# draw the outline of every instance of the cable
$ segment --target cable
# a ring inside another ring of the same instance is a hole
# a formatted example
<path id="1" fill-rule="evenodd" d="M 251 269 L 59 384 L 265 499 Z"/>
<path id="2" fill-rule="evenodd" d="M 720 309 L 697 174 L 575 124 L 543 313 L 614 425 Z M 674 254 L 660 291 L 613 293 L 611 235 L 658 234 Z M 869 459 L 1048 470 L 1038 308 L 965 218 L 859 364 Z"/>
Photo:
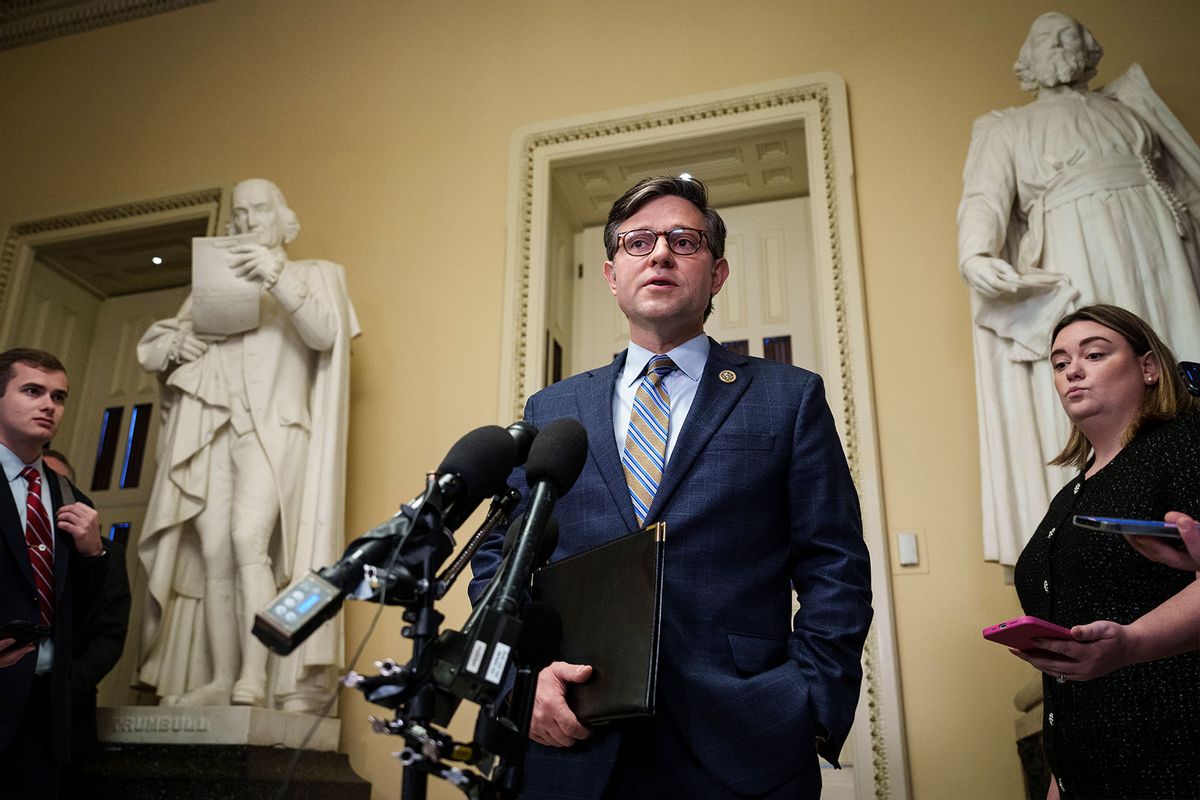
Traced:
<path id="1" fill-rule="evenodd" d="M 380 593 L 380 601 L 366 631 L 338 681 L 330 696 L 320 708 L 317 717 L 301 742 L 295 749 L 274 800 L 284 800 L 301 758 L 312 738 L 338 698 L 343 685 L 341 680 L 355 667 L 380 619 L 385 605 L 384 600 L 392 586 L 385 584 Z M 415 510 L 413 520 L 419 520 L 423 512 L 429 496 L 432 494 L 437 481 L 437 473 L 428 473 L 426 488 L 420 504 Z M 398 546 L 394 550 L 384 575 L 392 575 L 402 548 Z"/>

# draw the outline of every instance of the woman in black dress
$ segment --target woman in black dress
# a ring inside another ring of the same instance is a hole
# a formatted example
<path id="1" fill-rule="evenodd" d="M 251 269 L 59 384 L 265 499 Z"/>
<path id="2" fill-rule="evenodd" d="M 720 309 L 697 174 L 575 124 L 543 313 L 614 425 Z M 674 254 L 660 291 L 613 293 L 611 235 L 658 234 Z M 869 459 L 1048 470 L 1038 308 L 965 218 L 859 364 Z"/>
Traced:
<path id="1" fill-rule="evenodd" d="M 1051 357 L 1056 389 L 1073 428 L 1069 443 L 1054 463 L 1078 467 L 1080 474 L 1059 492 L 1016 564 L 1015 583 L 1025 613 L 1071 628 L 1072 640 L 1037 640 L 1037 649 L 1014 653 L 1044 672 L 1044 743 L 1052 774 L 1048 798 L 1200 798 L 1200 586 L 1194 574 L 1145 559 L 1121 536 L 1079 528 L 1071 522 L 1076 514 L 1160 520 L 1169 510 L 1200 516 L 1200 400 L 1189 395 L 1175 368 L 1175 356 L 1143 320 L 1118 307 L 1099 305 L 1083 308 L 1062 319 L 1053 332 Z"/>

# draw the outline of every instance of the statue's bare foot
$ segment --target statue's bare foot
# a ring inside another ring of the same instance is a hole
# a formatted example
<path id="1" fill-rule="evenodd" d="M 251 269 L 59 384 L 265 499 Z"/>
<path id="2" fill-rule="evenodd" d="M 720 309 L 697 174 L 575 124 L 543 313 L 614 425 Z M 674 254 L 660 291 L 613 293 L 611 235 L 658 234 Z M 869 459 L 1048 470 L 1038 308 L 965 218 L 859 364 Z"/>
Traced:
<path id="1" fill-rule="evenodd" d="M 233 686 L 231 697 L 233 705 L 261 707 L 265 705 L 265 681 L 241 678 Z"/>
<path id="2" fill-rule="evenodd" d="M 214 682 L 197 688 L 182 695 L 167 696 L 163 698 L 162 705 L 191 707 L 212 706 L 225 706 L 231 704 L 231 688 L 226 684 Z"/>

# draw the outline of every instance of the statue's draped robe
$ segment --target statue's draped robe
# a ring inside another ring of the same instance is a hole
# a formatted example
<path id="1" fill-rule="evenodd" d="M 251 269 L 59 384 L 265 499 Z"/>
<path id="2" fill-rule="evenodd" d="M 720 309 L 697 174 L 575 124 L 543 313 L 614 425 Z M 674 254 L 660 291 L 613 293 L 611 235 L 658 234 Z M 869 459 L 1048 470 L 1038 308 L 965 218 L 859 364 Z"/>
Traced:
<path id="1" fill-rule="evenodd" d="M 281 514 L 269 549 L 278 587 L 306 572 L 336 562 L 343 550 L 344 503 L 350 340 L 361 332 L 347 293 L 343 268 L 329 261 L 288 262 L 283 280 L 302 282 L 310 303 L 317 296 L 335 326 L 334 346 L 320 353 L 305 347 L 294 327 L 305 323 L 264 296 L 260 327 L 239 336 L 245 374 L 242 379 L 255 428 L 270 463 L 278 496 L 263 500 L 280 504 Z M 195 530 L 189 523 L 210 502 L 228 502 L 228 498 L 210 498 L 206 489 L 213 437 L 230 419 L 230 399 L 217 344 L 210 347 L 200 359 L 180 365 L 168 374 L 163 389 L 164 414 L 154 485 L 137 551 L 148 574 L 148 591 L 143 621 L 140 681 L 162 696 L 183 694 L 211 680 L 211 660 L 204 622 L 204 564 Z M 291 655 L 269 660 L 268 706 L 275 706 L 288 697 L 306 698 L 311 709 L 333 689 L 331 668 L 341 665 L 343 644 L 340 617 L 324 625 Z M 153 371 L 165 370 L 171 339 L 180 328 L 191 329 L 190 296 L 176 318 L 155 322 L 139 343 L 139 361 Z M 309 430 L 307 438 L 290 435 L 296 428 Z"/>
<path id="2" fill-rule="evenodd" d="M 975 121 L 964 173 L 964 192 L 958 214 L 960 267 L 973 254 L 1002 258 L 1015 266 L 1025 287 L 1014 294 L 988 300 L 972 292 L 980 444 L 985 558 L 1012 566 L 1057 491 L 1070 477 L 1064 469 L 1045 466 L 1066 444 L 1070 427 L 1054 389 L 1048 357 L 1051 328 L 1065 313 L 1091 303 L 1110 303 L 1129 309 L 1149 322 L 1181 359 L 1200 360 L 1200 244 L 1196 220 L 1200 205 L 1200 150 L 1151 88 L 1137 64 L 1125 76 L 1099 92 L 1044 94 L 1027 106 L 992 112 Z"/>

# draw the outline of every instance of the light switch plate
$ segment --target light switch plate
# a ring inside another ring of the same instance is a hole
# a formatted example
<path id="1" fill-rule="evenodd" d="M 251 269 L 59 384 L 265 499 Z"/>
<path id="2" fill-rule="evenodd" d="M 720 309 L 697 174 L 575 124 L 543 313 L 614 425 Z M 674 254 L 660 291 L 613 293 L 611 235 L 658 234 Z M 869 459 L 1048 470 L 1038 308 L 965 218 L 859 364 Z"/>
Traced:
<path id="1" fill-rule="evenodd" d="M 891 571 L 893 575 L 929 574 L 930 555 L 925 529 L 917 527 L 904 527 L 890 531 L 889 540 Z"/>

